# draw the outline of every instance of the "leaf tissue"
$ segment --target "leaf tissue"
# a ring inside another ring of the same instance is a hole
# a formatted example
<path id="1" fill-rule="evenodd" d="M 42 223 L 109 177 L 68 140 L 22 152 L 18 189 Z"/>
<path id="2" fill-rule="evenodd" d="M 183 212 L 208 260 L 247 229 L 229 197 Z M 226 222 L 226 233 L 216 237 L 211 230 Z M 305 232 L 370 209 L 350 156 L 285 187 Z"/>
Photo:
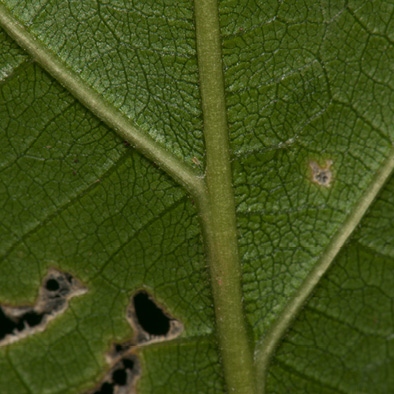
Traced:
<path id="1" fill-rule="evenodd" d="M 387 0 L 320 0 L 178 0 L 0 0 L 0 392 L 5 394 L 118 393 L 328 393 L 386 393 L 394 391 L 394 265 L 394 130 L 393 69 L 394 59 L 394 2 Z"/>

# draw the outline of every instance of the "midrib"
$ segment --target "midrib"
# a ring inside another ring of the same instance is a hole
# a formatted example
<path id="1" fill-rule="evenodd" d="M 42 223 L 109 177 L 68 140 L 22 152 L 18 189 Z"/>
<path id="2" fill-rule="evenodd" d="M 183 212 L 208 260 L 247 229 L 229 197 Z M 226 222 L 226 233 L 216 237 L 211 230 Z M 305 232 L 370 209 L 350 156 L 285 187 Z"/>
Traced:
<path id="1" fill-rule="evenodd" d="M 248 335 L 242 306 L 241 271 L 236 232 L 234 199 L 231 178 L 231 172 L 221 56 L 220 34 L 217 2 L 209 0 L 195 2 L 195 11 L 201 91 L 204 117 L 204 132 L 207 164 L 205 179 L 201 178 L 188 166 L 142 131 L 94 90 L 52 52 L 21 25 L 4 5 L 0 3 L 0 24 L 10 36 L 81 103 L 143 155 L 157 164 L 190 193 L 198 203 L 202 219 L 204 238 L 210 267 L 215 308 L 218 339 L 228 392 L 240 394 L 252 394 L 256 393 L 252 350 Z"/>
<path id="2" fill-rule="evenodd" d="M 206 249 L 208 256 L 215 310 L 216 328 L 228 393 L 247 394 L 256 394 L 252 344 L 247 329 L 242 300 L 241 275 L 241 267 L 238 250 L 234 195 L 232 180 L 223 72 L 218 5 L 216 0 L 195 0 L 194 5 L 200 89 L 202 103 L 204 136 L 206 151 L 206 171 L 207 201 L 199 205 L 202 219 Z"/>
<path id="3" fill-rule="evenodd" d="M 239 394 L 251 394 L 264 391 L 266 373 L 270 360 L 277 345 L 305 302 L 358 224 L 394 169 L 394 149 L 390 154 L 373 179 L 368 189 L 362 196 L 325 250 L 314 268 L 279 316 L 267 335 L 258 346 L 256 356 L 258 390 L 256 389 L 252 346 L 248 337 L 242 303 L 241 268 L 238 250 L 230 160 L 224 88 L 218 7 L 216 0 L 194 0 L 198 59 L 204 122 L 204 135 L 206 146 L 206 175 L 203 181 L 191 168 L 149 137 L 92 89 L 50 51 L 38 41 L 13 17 L 5 6 L 0 3 L 0 24 L 12 38 L 75 97 L 105 123 L 130 143 L 142 154 L 157 164 L 188 191 L 197 200 L 203 223 L 204 237 L 211 274 L 218 338 L 228 392 Z"/>

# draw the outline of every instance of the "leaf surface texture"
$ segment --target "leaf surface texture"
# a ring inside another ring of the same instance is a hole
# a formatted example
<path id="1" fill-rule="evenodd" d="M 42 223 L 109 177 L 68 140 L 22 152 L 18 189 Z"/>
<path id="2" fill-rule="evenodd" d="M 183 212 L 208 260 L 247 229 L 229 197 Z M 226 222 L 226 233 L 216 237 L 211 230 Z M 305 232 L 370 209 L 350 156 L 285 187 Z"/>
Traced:
<path id="1" fill-rule="evenodd" d="M 72 300 L 66 312 L 52 321 L 46 330 L 0 349 L 0 393 L 81 393 L 93 388 L 108 368 L 105 355 L 113 342 L 122 343 L 133 336 L 125 315 L 132 294 L 144 288 L 186 328 L 178 338 L 140 347 L 136 351 L 143 372 L 137 384 L 140 393 L 221 393 L 227 389 L 217 342 L 212 292 L 199 206 L 192 196 L 156 162 L 128 144 L 81 102 L 2 30 L 0 37 L 0 202 L 0 303 L 8 305 L 34 304 L 41 281 L 51 267 L 72 273 L 89 288 L 87 294 Z M 225 97 L 232 171 L 245 320 L 253 348 L 261 345 L 322 258 L 374 184 L 380 171 L 393 157 L 393 122 L 394 6 L 388 1 L 223 1 L 218 4 L 221 38 Z M 112 108 L 199 178 L 204 175 L 206 159 L 203 116 L 193 3 L 188 1 L 4 1 L 0 2 L 44 50 L 51 52 L 84 85 L 92 89 Z M 330 267 L 303 308 L 292 317 L 266 372 L 266 393 L 345 392 L 386 393 L 393 389 L 393 309 L 393 179 L 378 187 L 379 194 L 350 237 L 330 263 Z M 331 180 L 328 186 L 313 180 L 313 168 L 329 168 Z"/>

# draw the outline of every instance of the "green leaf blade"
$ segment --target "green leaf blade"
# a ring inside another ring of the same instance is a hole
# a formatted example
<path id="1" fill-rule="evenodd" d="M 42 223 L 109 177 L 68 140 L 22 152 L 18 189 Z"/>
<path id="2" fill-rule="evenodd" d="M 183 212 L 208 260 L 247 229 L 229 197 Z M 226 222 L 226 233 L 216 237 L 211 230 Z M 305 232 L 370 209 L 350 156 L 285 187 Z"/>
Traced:
<path id="1" fill-rule="evenodd" d="M 72 392 L 78 393 L 92 385 L 106 367 L 104 355 L 113 341 L 124 341 L 133 334 L 125 318 L 131 294 L 142 287 L 152 291 L 156 298 L 165 301 L 170 313 L 180 319 L 186 327 L 182 340 L 206 335 L 205 346 L 216 349 L 212 334 L 213 320 L 210 295 L 195 208 L 183 190 L 153 165 L 134 152 L 76 101 L 60 86 L 36 65 L 31 64 L 3 86 L 2 120 L 14 119 L 15 128 L 7 126 L 14 145 L 22 149 L 7 162 L 1 179 L 8 180 L 1 218 L 4 229 L 1 239 L 4 253 L 0 264 L 1 298 L 6 303 L 34 303 L 42 276 L 52 267 L 71 272 L 87 285 L 88 293 L 72 303 L 69 310 L 50 324 L 47 330 L 2 350 L 4 358 L 8 352 L 10 361 L 4 360 L 4 371 L 10 370 L 9 379 L 3 379 L 0 391 L 8 392 L 14 369 L 31 392 Z M 177 369 L 189 356 L 180 345 L 171 344 L 177 349 L 167 361 Z M 46 108 L 47 118 L 39 111 Z M 147 259 L 151 262 L 149 267 L 144 263 Z M 220 369 L 213 373 L 220 376 Z M 14 96 L 19 100 L 16 106 Z"/>
<path id="2" fill-rule="evenodd" d="M 370 186 L 375 173 L 392 153 L 392 133 L 393 113 L 389 106 L 374 117 L 377 103 L 373 102 L 375 82 L 387 79 L 387 72 L 382 69 L 373 77 L 363 74 L 364 66 L 372 63 L 371 58 L 383 53 L 382 46 L 377 46 L 376 41 L 388 42 L 382 37 L 373 37 L 369 41 L 369 33 L 361 26 L 350 7 L 338 8 L 332 16 L 318 4 L 282 4 L 275 7 L 268 3 L 257 7 L 253 15 L 254 25 L 250 23 L 250 9 L 245 9 L 234 18 L 232 2 L 225 2 L 223 6 L 223 30 L 229 32 L 224 39 L 224 58 L 231 141 L 234 153 L 233 172 L 244 274 L 246 309 L 257 340 L 262 337 L 303 282 L 334 235 L 339 231 L 352 208 Z M 327 160 L 332 161 L 333 182 L 328 189 L 311 182 L 311 161 L 318 161 L 323 168 Z M 389 98 L 390 84 L 378 88 L 379 94 Z M 371 55 L 360 64 L 360 55 L 367 52 Z M 349 64 L 353 71 L 341 69 Z M 384 57 L 390 58 L 391 49 Z"/>
<path id="3" fill-rule="evenodd" d="M 217 64 L 223 61 L 224 86 L 214 100 L 204 101 L 203 86 L 211 76 L 200 62 L 206 50 L 195 41 L 196 17 L 191 3 L 96 3 L 3 1 L 18 20 L 14 37 L 49 74 L 45 72 L 4 35 L 0 52 L 1 93 L 0 104 L 1 153 L 0 158 L 2 208 L 0 232 L 0 300 L 2 304 L 34 304 L 41 281 L 50 266 L 69 271 L 88 286 L 88 292 L 75 300 L 41 332 L 0 349 L 0 362 L 10 378 L 0 379 L 0 391 L 8 393 L 11 387 L 34 393 L 82 392 L 93 388 L 109 368 L 105 357 L 114 342 L 123 343 L 135 334 L 125 318 L 131 295 L 145 288 L 166 311 L 186 327 L 179 338 L 135 348 L 143 372 L 137 382 L 139 392 L 222 392 L 232 388 L 230 363 L 241 377 L 243 367 L 250 375 L 246 380 L 252 388 L 254 369 L 243 357 L 234 357 L 234 348 L 248 355 L 252 341 L 266 354 L 256 357 L 260 378 L 267 375 L 266 392 L 387 392 L 394 384 L 386 378 L 391 368 L 391 290 L 390 257 L 392 253 L 391 183 L 383 187 L 393 168 L 393 123 L 391 63 L 394 57 L 392 7 L 388 2 L 269 2 L 261 3 L 222 1 L 219 6 L 220 29 L 212 29 L 223 44 L 214 50 Z M 209 140 L 209 111 L 220 102 L 222 140 Z M 228 274 L 236 288 L 229 297 L 219 288 Z M 220 66 L 208 88 L 222 81 Z M 231 264 L 216 265 L 220 255 L 230 257 Z M 362 219 L 377 194 L 380 198 L 370 213 Z M 137 147 L 131 150 L 113 131 Z M 221 244 L 220 231 L 233 235 Z M 230 156 L 222 155 L 229 137 Z M 228 309 L 230 298 L 238 299 L 236 307 Z M 225 311 L 225 325 L 220 327 L 221 309 Z M 361 228 L 345 243 L 360 222 Z M 320 277 L 333 264 L 325 280 Z M 307 302 L 316 285 L 316 294 Z"/>
<path id="4" fill-rule="evenodd" d="M 275 391 L 277 386 L 284 388 L 293 385 L 294 379 L 300 379 L 297 392 L 301 392 L 309 378 L 317 384 L 315 389 L 323 391 L 324 387 L 331 387 L 333 392 L 369 392 L 384 393 L 393 385 L 391 371 L 393 367 L 392 350 L 392 303 L 393 291 L 391 270 L 392 262 L 389 253 L 376 250 L 365 245 L 363 241 L 374 230 L 374 238 L 379 241 L 393 231 L 382 226 L 378 229 L 369 225 L 382 213 L 381 209 L 392 203 L 393 180 L 391 179 L 349 242 L 339 255 L 335 263 L 321 283 L 279 348 L 268 381 L 269 390 Z M 385 208 L 385 219 L 390 221 L 391 216 Z"/>
<path id="5" fill-rule="evenodd" d="M 97 92 L 110 104 L 131 120 L 152 137 L 190 165 L 193 157 L 203 160 L 204 153 L 198 85 L 198 74 L 195 47 L 192 7 L 189 2 L 178 3 L 150 1 L 139 4 L 128 4 L 113 2 L 100 3 L 94 2 L 72 3 L 54 1 L 50 3 L 27 2 L 5 3 L 14 15 L 29 27 L 30 32 L 61 59 L 64 64 L 79 75 L 81 79 Z"/>

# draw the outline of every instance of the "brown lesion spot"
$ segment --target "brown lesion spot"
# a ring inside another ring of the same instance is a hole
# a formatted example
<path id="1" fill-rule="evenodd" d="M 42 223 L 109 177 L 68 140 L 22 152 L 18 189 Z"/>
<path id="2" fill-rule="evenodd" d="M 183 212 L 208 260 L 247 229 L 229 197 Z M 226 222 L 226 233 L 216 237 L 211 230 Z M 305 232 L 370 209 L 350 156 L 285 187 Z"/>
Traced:
<path id="1" fill-rule="evenodd" d="M 332 160 L 326 160 L 325 162 L 325 166 L 321 166 L 315 161 L 311 161 L 309 162 L 309 166 L 311 170 L 311 175 L 312 181 L 320 186 L 326 187 L 330 187 L 332 182 L 333 176 L 331 169 L 333 162 Z"/>

